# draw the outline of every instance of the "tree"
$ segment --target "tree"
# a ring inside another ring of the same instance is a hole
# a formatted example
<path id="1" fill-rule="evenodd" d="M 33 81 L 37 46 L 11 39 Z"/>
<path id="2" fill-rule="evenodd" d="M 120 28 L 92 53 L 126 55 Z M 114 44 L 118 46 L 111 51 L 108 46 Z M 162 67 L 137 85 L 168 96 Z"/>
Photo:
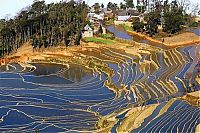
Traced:
<path id="1" fill-rule="evenodd" d="M 45 1 L 44 0 L 40 1 L 38 0 L 34 0 L 34 2 L 31 7 L 32 7 L 31 10 L 32 13 L 37 16 L 42 14 L 45 13 L 46 5 L 45 6 Z"/>
<path id="2" fill-rule="evenodd" d="M 186 12 L 188 9 L 189 11 L 189 7 L 191 4 L 192 3 L 188 0 L 179 0 L 177 1 L 179 5 L 179 8 L 180 6 L 183 10 L 184 11 Z"/>
<path id="3" fill-rule="evenodd" d="M 0 19 L 0 31 L 4 28 L 6 24 L 6 20 L 4 19 Z"/>
<path id="4" fill-rule="evenodd" d="M 97 15 L 100 11 L 100 7 L 99 3 L 95 3 L 94 6 L 95 13 L 97 13 Z"/>
<path id="5" fill-rule="evenodd" d="M 124 0 L 125 4 L 127 8 L 134 8 L 134 5 L 133 0 Z"/>
<path id="6" fill-rule="evenodd" d="M 132 26 L 133 30 L 138 32 L 143 31 L 144 27 L 144 23 L 139 21 L 141 20 L 138 18 L 134 18 L 133 21 Z"/>
<path id="7" fill-rule="evenodd" d="M 104 8 L 104 4 L 102 2 L 101 6 L 102 10 Z"/>
<path id="8" fill-rule="evenodd" d="M 138 11 L 138 12 L 143 13 L 144 13 L 145 9 L 146 8 L 142 5 L 140 5 L 136 6 L 136 7 Z"/>
<path id="9" fill-rule="evenodd" d="M 190 14 L 194 16 L 198 15 L 199 13 L 200 15 L 200 7 L 198 3 L 195 3 L 197 4 L 193 4 L 191 7 L 191 10 Z"/>
<path id="10" fill-rule="evenodd" d="M 113 5 L 113 3 L 112 2 L 108 2 L 107 7 L 107 9 L 111 9 Z"/>
<path id="11" fill-rule="evenodd" d="M 101 35 L 103 32 L 103 30 L 101 24 L 98 31 Z"/>
<path id="12" fill-rule="evenodd" d="M 162 21 L 163 27 L 163 31 L 169 33 L 169 34 L 173 34 L 181 30 L 181 25 L 185 24 L 188 20 L 189 21 L 190 16 L 186 14 L 186 12 L 183 7 L 187 5 L 184 0 L 180 0 L 179 2 L 176 0 L 171 1 L 171 3 L 168 2 L 168 0 L 165 0 L 163 4 L 163 6 L 161 2 L 156 2 L 151 11 L 146 15 L 145 19 L 147 23 L 146 26 L 147 33 L 151 36 L 157 33 L 158 31 L 158 25 L 161 25 L 161 19 Z M 180 1 L 181 1 L 183 2 L 181 3 Z"/>
<path id="13" fill-rule="evenodd" d="M 1 56 L 8 54 L 13 51 L 20 47 L 23 43 L 28 41 L 32 42 L 33 49 L 44 47 L 45 48 L 58 45 L 59 43 L 63 43 L 67 46 L 72 43 L 69 42 L 74 42 L 79 46 L 81 37 L 81 31 L 85 25 L 86 21 L 87 11 L 88 13 L 88 7 L 85 2 L 81 3 L 75 3 L 73 0 L 68 2 L 53 3 L 46 5 L 44 1 L 35 0 L 33 4 L 29 8 L 25 8 L 17 14 L 14 19 L 4 20 L 0 20 L 0 48 Z"/>
<path id="14" fill-rule="evenodd" d="M 158 25 L 161 25 L 161 13 L 158 7 L 157 9 L 156 9 L 153 11 L 152 11 L 145 16 L 145 20 L 147 21 L 146 27 L 147 33 L 151 36 L 156 34 L 157 32 L 158 34 Z"/>
<path id="15" fill-rule="evenodd" d="M 169 4 L 171 5 L 165 5 L 166 7 L 164 11 L 164 24 L 163 31 L 168 33 L 173 34 L 181 30 L 181 25 L 185 24 L 184 23 L 184 21 L 183 8 L 178 5 L 177 1 L 173 1 Z"/>
<path id="16" fill-rule="evenodd" d="M 80 41 L 82 37 L 81 31 L 78 31 L 77 38 L 76 36 L 75 43 L 76 45 L 80 45 Z"/>
<path id="17" fill-rule="evenodd" d="M 124 9 L 126 9 L 126 5 L 121 2 L 120 3 L 120 9 L 126 10 Z"/>
<path id="18" fill-rule="evenodd" d="M 110 8 L 115 15 L 118 8 L 118 5 L 115 3 L 109 2 L 107 6 L 107 7 L 109 10 Z"/>

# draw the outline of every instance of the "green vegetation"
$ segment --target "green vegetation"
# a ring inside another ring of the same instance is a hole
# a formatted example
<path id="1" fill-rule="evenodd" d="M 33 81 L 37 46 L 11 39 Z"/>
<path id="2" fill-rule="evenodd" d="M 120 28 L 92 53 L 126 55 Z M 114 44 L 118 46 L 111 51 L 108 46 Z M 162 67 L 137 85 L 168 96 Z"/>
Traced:
<path id="1" fill-rule="evenodd" d="M 173 34 L 181 30 L 181 25 L 185 24 L 184 23 L 184 12 L 182 8 L 178 5 L 177 1 L 172 1 L 171 4 L 170 4 L 166 2 L 165 1 L 164 8 L 164 12 L 163 17 L 165 22 L 164 24 L 163 31 L 169 33 Z"/>
<path id="2" fill-rule="evenodd" d="M 107 20 L 105 20 L 105 25 L 113 25 L 114 23 L 114 18 L 110 18 Z"/>
<path id="3" fill-rule="evenodd" d="M 162 25 L 161 24 L 160 18 L 161 20 L 160 10 L 158 9 L 154 11 L 153 11 L 148 14 L 149 15 L 145 17 L 147 18 L 145 18 L 147 22 L 146 27 L 146 32 L 151 36 L 156 34 L 157 32 L 158 34 L 158 25 Z"/>
<path id="4" fill-rule="evenodd" d="M 140 13 L 144 13 L 145 11 L 145 6 L 141 5 L 140 6 L 136 6 L 136 7 Z"/>
<path id="5" fill-rule="evenodd" d="M 98 32 L 100 34 L 104 33 L 103 32 L 102 26 L 100 25 Z"/>
<path id="6" fill-rule="evenodd" d="M 124 0 L 126 8 L 134 8 L 134 5 L 133 0 Z"/>
<path id="7" fill-rule="evenodd" d="M 31 40 L 33 48 L 39 48 L 43 47 L 45 48 L 53 46 L 57 46 L 59 44 L 64 44 L 67 46 L 71 44 L 79 45 L 82 37 L 82 30 L 86 23 L 86 16 L 88 11 L 88 7 L 85 2 L 81 3 L 77 3 L 74 1 L 65 2 L 65 1 L 57 3 L 45 4 L 45 1 L 34 0 L 34 2 L 29 8 L 23 9 L 14 19 L 6 20 L 8 21 L 2 20 L 0 22 L 0 46 L 4 47 L 0 52 L 1 56 L 8 54 L 12 51 L 17 49 L 24 43 Z"/>
<path id="8" fill-rule="evenodd" d="M 5 19 L 1 19 L 0 22 L 0 32 L 5 26 L 5 22 L 6 24 Z"/>
<path id="9" fill-rule="evenodd" d="M 92 42 L 100 44 L 110 44 L 108 45 L 114 44 L 114 42 L 110 40 L 101 38 L 91 37 L 87 37 L 83 39 L 85 40 L 84 41 L 88 42 Z"/>
<path id="10" fill-rule="evenodd" d="M 191 22 L 189 25 L 189 27 L 198 27 L 198 25 L 199 27 L 198 22 Z"/>
<path id="11" fill-rule="evenodd" d="M 110 34 L 102 34 L 98 36 L 105 39 L 108 39 L 113 40 L 115 38 L 114 35 Z"/>
<path id="12" fill-rule="evenodd" d="M 141 29 L 145 29 L 145 32 L 151 36 L 152 36 L 158 33 L 158 26 L 161 26 L 161 24 L 163 28 L 162 32 L 164 32 L 168 34 L 174 34 L 180 32 L 182 29 L 182 25 L 188 25 L 186 24 L 190 23 L 190 26 L 194 27 L 198 25 L 196 23 L 192 23 L 188 22 L 190 21 L 191 16 L 187 14 L 183 7 L 175 0 L 170 2 L 167 0 L 165 0 L 164 3 L 160 2 L 158 2 L 156 3 L 154 8 L 147 14 L 144 16 L 144 20 L 145 24 L 138 19 L 138 20 L 133 21 L 133 22 L 132 26 L 134 31 L 139 31 L 137 32 L 144 31 Z"/>
<path id="13" fill-rule="evenodd" d="M 133 21 L 132 26 L 133 30 L 138 32 L 143 31 L 144 27 L 144 23 L 139 21 L 141 20 L 138 18 L 134 18 Z"/>
<path id="14" fill-rule="evenodd" d="M 134 5 L 133 0 L 123 0 L 123 2 L 120 2 L 119 7 L 118 4 L 110 2 L 108 3 L 107 7 L 113 11 L 114 11 L 114 14 L 117 9 L 121 9 L 126 10 L 128 8 L 134 8 Z"/>
<path id="15" fill-rule="evenodd" d="M 96 3 L 92 6 L 94 6 L 94 10 L 96 11 L 93 11 L 97 14 L 101 13 L 100 12 L 100 4 L 98 3 Z"/>
<path id="16" fill-rule="evenodd" d="M 199 23 L 195 21 L 195 17 L 194 17 L 190 14 L 185 14 L 184 17 L 185 24 L 189 26 L 190 27 L 199 27 L 200 25 Z"/>
<path id="17" fill-rule="evenodd" d="M 127 25 L 128 24 L 118 24 L 125 29 L 127 31 L 132 31 L 132 27 Z"/>
<path id="18" fill-rule="evenodd" d="M 118 8 L 118 5 L 115 3 L 110 2 L 107 4 L 107 8 L 111 9 L 114 13 L 115 13 Z"/>

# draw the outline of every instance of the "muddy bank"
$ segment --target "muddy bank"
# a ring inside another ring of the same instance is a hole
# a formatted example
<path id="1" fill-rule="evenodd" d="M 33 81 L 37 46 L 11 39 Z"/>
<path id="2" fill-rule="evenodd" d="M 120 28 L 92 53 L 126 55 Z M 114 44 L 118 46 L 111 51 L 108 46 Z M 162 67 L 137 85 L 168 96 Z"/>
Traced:
<path id="1" fill-rule="evenodd" d="M 178 35 L 174 37 L 168 37 L 164 38 L 165 40 L 164 44 L 163 42 L 152 38 L 147 36 L 140 33 L 139 33 L 132 31 L 127 31 L 130 35 L 138 37 L 143 39 L 149 42 L 149 44 L 163 48 L 173 48 L 181 46 L 186 46 L 194 44 L 200 44 L 200 38 L 196 35 L 193 33 L 184 33 L 180 35 Z"/>

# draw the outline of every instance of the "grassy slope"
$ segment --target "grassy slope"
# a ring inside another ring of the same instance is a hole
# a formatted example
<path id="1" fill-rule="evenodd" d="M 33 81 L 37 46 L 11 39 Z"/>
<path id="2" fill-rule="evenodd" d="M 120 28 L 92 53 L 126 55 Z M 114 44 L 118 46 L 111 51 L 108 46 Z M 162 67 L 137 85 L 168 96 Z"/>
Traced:
<path id="1" fill-rule="evenodd" d="M 125 24 L 118 24 L 121 26 L 127 31 L 132 31 L 132 27 L 129 26 Z"/>
<path id="2" fill-rule="evenodd" d="M 114 41 L 107 39 L 100 38 L 94 37 L 87 37 L 83 39 L 87 42 L 92 42 L 100 44 L 110 44 L 108 45 L 114 44 Z"/>

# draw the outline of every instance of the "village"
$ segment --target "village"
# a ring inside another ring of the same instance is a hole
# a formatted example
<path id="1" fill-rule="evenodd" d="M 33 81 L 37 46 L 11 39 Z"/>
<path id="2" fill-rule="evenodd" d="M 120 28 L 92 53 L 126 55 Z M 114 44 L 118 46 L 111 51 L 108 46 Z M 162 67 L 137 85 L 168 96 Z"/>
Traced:
<path id="1" fill-rule="evenodd" d="M 134 21 L 138 21 L 144 24 L 144 31 L 148 29 L 146 26 L 148 22 L 144 18 L 153 10 L 154 10 L 157 3 L 155 2 L 150 3 L 150 1 L 137 0 L 137 4 L 136 6 L 132 5 L 126 5 L 122 3 L 121 2 L 119 6 L 115 3 L 109 2 L 106 8 L 103 4 L 96 3 L 92 6 L 90 8 L 89 12 L 87 16 L 88 23 L 84 29 L 83 36 L 84 37 L 92 37 L 99 34 L 106 34 L 108 30 L 107 31 L 106 26 L 113 25 L 117 27 L 122 27 L 126 30 L 130 30 L 134 31 Z M 197 28 L 200 24 L 200 15 L 197 13 L 194 15 L 191 14 L 190 22 L 196 24 Z M 161 22 L 162 21 L 160 25 L 157 26 L 160 31 L 163 30 L 163 18 L 161 18 Z M 185 25 L 186 28 L 189 25 Z M 161 6 L 161 3 L 159 0 L 160 4 Z M 198 9 L 197 11 L 194 12 L 198 12 Z"/>

